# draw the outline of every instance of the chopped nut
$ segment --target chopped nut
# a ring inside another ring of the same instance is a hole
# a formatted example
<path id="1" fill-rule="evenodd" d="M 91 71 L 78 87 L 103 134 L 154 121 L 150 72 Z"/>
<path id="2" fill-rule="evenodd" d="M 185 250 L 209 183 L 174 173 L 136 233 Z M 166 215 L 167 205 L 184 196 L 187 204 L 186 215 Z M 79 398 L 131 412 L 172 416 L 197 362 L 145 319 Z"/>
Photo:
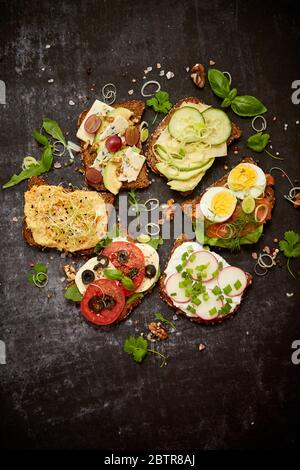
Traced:
<path id="1" fill-rule="evenodd" d="M 68 282 L 70 282 L 74 281 L 75 277 L 76 270 L 75 270 L 74 266 L 68 264 L 63 267 L 63 268 L 67 278 Z"/>
<path id="2" fill-rule="evenodd" d="M 198 347 L 198 348 L 200 352 L 206 349 L 206 345 L 202 343 L 200 343 Z"/>
<path id="3" fill-rule="evenodd" d="M 194 65 L 191 70 L 191 78 L 197 87 L 202 88 L 205 86 L 205 79 L 206 75 L 204 66 L 201 64 L 198 63 Z"/>
<path id="4" fill-rule="evenodd" d="M 258 254 L 256 252 L 252 252 L 252 254 L 251 255 L 254 260 L 257 260 L 258 258 Z"/>
<path id="5" fill-rule="evenodd" d="M 168 338 L 168 334 L 164 327 L 162 326 L 160 322 L 156 323 L 157 322 L 151 322 L 148 326 L 148 328 L 154 337 L 156 337 L 161 340 L 164 340 Z"/>

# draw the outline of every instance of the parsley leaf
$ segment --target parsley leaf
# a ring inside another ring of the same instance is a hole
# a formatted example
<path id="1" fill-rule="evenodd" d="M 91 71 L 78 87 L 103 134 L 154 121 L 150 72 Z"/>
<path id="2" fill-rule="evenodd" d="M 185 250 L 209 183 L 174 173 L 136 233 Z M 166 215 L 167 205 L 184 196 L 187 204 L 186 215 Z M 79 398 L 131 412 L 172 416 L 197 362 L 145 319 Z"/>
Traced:
<path id="1" fill-rule="evenodd" d="M 290 258 L 296 258 L 300 256 L 300 234 L 292 230 L 291 230 L 284 232 L 284 239 L 279 242 L 279 248 L 288 259 L 287 262 L 287 268 L 290 273 L 294 278 L 295 276 L 291 270 L 289 262 L 290 262 Z"/>
<path id="2" fill-rule="evenodd" d="M 140 211 L 139 206 L 140 198 L 139 196 L 134 189 L 133 189 L 128 192 L 128 201 L 129 203 L 133 208 L 137 216 L 140 215 Z"/>
<path id="3" fill-rule="evenodd" d="M 249 137 L 247 141 L 247 147 L 256 152 L 262 152 L 265 148 L 269 142 L 270 138 L 270 134 L 266 133 L 259 132 Z"/>
<path id="4" fill-rule="evenodd" d="M 106 236 L 106 237 L 97 243 L 94 249 L 95 253 L 97 253 L 112 242 L 112 238 L 108 236 Z"/>
<path id="5" fill-rule="evenodd" d="M 169 93 L 168 93 L 164 91 L 160 91 L 156 92 L 153 98 L 147 100 L 146 105 L 153 108 L 155 112 L 159 112 L 165 114 L 167 114 L 170 109 L 172 108 L 172 104 L 169 100 Z"/>
<path id="6" fill-rule="evenodd" d="M 45 264 L 43 263 L 36 263 L 33 268 L 36 274 L 37 273 L 45 273 L 47 272 L 47 268 Z"/>
<path id="7" fill-rule="evenodd" d="M 148 350 L 148 345 L 147 340 L 140 336 L 139 335 L 136 339 L 134 336 L 130 336 L 129 338 L 125 340 L 123 348 L 125 352 L 132 356 L 135 362 L 141 363 L 147 354 Z"/>

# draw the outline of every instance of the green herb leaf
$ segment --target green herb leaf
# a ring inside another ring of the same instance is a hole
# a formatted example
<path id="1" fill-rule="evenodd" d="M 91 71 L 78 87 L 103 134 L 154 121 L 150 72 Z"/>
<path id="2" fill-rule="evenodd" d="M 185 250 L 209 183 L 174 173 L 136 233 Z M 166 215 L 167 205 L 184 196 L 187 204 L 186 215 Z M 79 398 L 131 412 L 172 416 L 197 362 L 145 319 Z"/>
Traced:
<path id="1" fill-rule="evenodd" d="M 241 285 L 242 285 L 240 281 L 241 280 L 237 280 L 234 284 L 234 286 L 236 290 L 240 289 Z"/>
<path id="2" fill-rule="evenodd" d="M 135 362 L 140 363 L 141 363 L 147 354 L 148 350 L 148 345 L 147 340 L 140 336 L 137 337 L 131 336 L 125 340 L 123 347 L 124 351 L 129 354 L 133 358 Z"/>
<path id="3" fill-rule="evenodd" d="M 247 147 L 256 152 L 262 152 L 265 148 L 269 142 L 270 138 L 270 134 L 266 133 L 259 132 L 249 137 L 247 141 Z"/>
<path id="4" fill-rule="evenodd" d="M 106 237 L 97 243 L 94 249 L 95 253 L 97 253 L 112 242 L 112 238 L 109 236 Z"/>
<path id="5" fill-rule="evenodd" d="M 142 293 L 135 293 L 131 295 L 132 296 L 127 297 L 126 304 L 128 305 L 132 303 L 137 299 L 140 299 L 144 297 L 144 294 Z"/>
<path id="6" fill-rule="evenodd" d="M 156 250 L 157 250 L 159 246 L 163 244 L 163 239 L 160 237 L 153 237 L 146 243 L 149 245 Z"/>
<path id="7" fill-rule="evenodd" d="M 79 290 L 76 284 L 74 282 L 74 284 L 67 288 L 64 294 L 64 297 L 69 300 L 71 300 L 75 302 L 79 302 L 81 301 L 83 296 L 82 295 Z"/>
<path id="8" fill-rule="evenodd" d="M 168 93 L 164 91 L 160 91 L 156 92 L 153 98 L 147 100 L 146 105 L 153 108 L 155 112 L 159 112 L 165 114 L 167 114 L 170 109 L 172 108 L 172 104 L 169 100 L 169 93 Z"/>
<path id="9" fill-rule="evenodd" d="M 65 138 L 57 122 L 49 118 L 43 118 L 43 127 L 45 131 L 55 139 L 65 145 L 67 145 Z"/>
<path id="10" fill-rule="evenodd" d="M 109 279 L 112 280 L 122 280 L 122 279 L 124 276 L 123 272 L 117 269 L 111 268 L 105 268 L 103 271 L 104 276 Z"/>
<path id="11" fill-rule="evenodd" d="M 230 294 L 230 293 L 232 290 L 232 288 L 230 284 L 226 285 L 223 290 L 223 291 L 226 295 Z"/>
<path id="12" fill-rule="evenodd" d="M 27 276 L 27 280 L 34 283 L 35 275 L 34 274 L 30 274 Z"/>
<path id="13" fill-rule="evenodd" d="M 32 135 L 36 141 L 44 146 L 48 146 L 49 145 L 49 141 L 47 137 L 39 132 L 37 129 L 34 129 Z"/>
<path id="14" fill-rule="evenodd" d="M 36 263 L 33 268 L 36 274 L 37 273 L 45 273 L 47 272 L 47 268 L 45 264 L 43 263 Z"/>
<path id="15" fill-rule="evenodd" d="M 159 312 L 155 314 L 155 320 L 159 321 L 169 326 L 175 330 L 176 328 L 175 324 L 166 318 L 164 316 L 162 313 Z"/>
<path id="16" fill-rule="evenodd" d="M 49 145 L 43 149 L 40 162 L 43 169 L 43 173 L 46 172 L 48 172 L 51 168 L 53 161 L 53 147 Z"/>
<path id="17" fill-rule="evenodd" d="M 232 110 L 238 115 L 244 117 L 251 117 L 265 113 L 267 109 L 263 104 L 263 103 L 256 98 L 252 96 L 248 95 L 242 96 L 236 96 L 233 100 L 231 104 Z"/>
<path id="18" fill-rule="evenodd" d="M 208 79 L 213 92 L 219 97 L 222 98 L 228 97 L 228 96 L 230 92 L 230 86 L 228 78 L 219 70 L 215 69 L 209 69 L 208 72 Z"/>
<path id="19" fill-rule="evenodd" d="M 130 290 L 134 290 L 136 289 L 135 285 L 132 280 L 128 277 L 123 275 L 121 279 L 122 285 L 126 288 L 124 289 Z"/>
<path id="20" fill-rule="evenodd" d="M 292 230 L 291 230 L 284 232 L 284 239 L 279 242 L 279 247 L 280 249 L 287 258 L 296 258 L 300 256 L 300 234 Z"/>

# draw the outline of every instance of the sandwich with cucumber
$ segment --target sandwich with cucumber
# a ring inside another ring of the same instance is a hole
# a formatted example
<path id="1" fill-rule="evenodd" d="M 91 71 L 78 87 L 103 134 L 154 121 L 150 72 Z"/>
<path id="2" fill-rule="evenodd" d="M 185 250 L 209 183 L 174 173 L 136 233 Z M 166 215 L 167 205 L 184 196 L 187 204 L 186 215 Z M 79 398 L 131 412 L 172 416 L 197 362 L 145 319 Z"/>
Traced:
<path id="1" fill-rule="evenodd" d="M 149 165 L 152 171 L 165 177 L 168 181 L 170 188 L 184 194 L 188 194 L 199 184 L 205 173 L 212 165 L 216 157 L 227 156 L 227 146 L 241 136 L 241 131 L 228 117 L 224 111 L 207 105 L 195 97 L 188 97 L 182 99 L 173 107 L 154 132 L 148 142 L 145 154 Z"/>
<path id="2" fill-rule="evenodd" d="M 98 191 L 108 191 L 116 195 L 122 189 L 139 189 L 147 187 L 150 183 L 145 162 L 145 157 L 142 153 L 141 136 L 141 121 L 145 106 L 144 101 L 133 100 L 115 104 L 111 106 L 96 99 L 90 109 L 83 112 L 79 116 L 77 136 L 81 143 L 81 153 L 86 183 Z"/>
<path id="3" fill-rule="evenodd" d="M 274 181 L 272 175 L 265 173 L 256 163 L 252 157 L 246 157 L 221 178 L 194 198 L 186 200 L 182 203 L 183 212 L 193 220 L 197 239 L 202 243 L 206 245 L 223 247 L 232 250 L 238 250 L 241 245 L 257 243 L 263 233 L 264 226 L 272 217 L 272 212 L 275 204 Z"/>

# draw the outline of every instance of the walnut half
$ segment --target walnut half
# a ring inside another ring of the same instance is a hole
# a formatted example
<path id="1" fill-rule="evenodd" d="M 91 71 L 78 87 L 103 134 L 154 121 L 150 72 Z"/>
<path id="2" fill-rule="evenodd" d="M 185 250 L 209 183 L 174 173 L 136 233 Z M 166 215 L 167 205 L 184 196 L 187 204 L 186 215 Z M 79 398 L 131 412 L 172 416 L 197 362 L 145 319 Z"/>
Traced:
<path id="1" fill-rule="evenodd" d="M 154 336 L 160 340 L 164 340 L 168 338 L 168 334 L 164 327 L 160 324 L 162 323 L 151 322 L 148 326 L 148 328 L 153 336 Z"/>
<path id="2" fill-rule="evenodd" d="M 191 70 L 191 78 L 197 87 L 202 88 L 205 86 L 205 81 L 206 75 L 204 66 L 201 64 L 198 63 L 194 65 Z"/>

